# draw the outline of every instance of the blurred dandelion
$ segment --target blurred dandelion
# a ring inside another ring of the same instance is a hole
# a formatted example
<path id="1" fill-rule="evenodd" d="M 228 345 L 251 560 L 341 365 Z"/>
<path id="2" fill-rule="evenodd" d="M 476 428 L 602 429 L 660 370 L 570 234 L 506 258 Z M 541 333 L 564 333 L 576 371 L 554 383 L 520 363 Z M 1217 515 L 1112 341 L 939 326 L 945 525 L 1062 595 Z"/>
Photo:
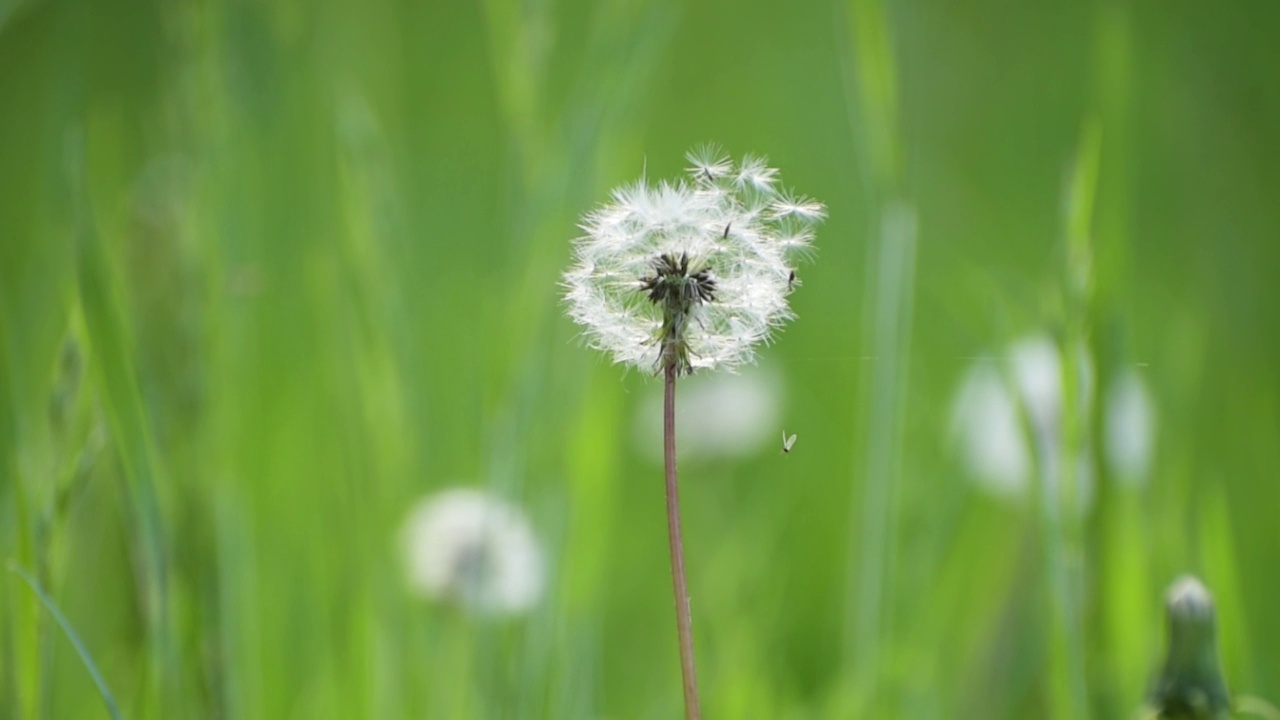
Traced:
<path id="1" fill-rule="evenodd" d="M 586 234 L 574 244 L 574 263 L 562 278 L 569 316 L 584 327 L 590 347 L 609 353 L 615 362 L 664 375 L 663 448 L 669 537 L 686 718 L 700 718 L 694 665 L 691 617 L 680 528 L 675 447 L 675 387 L 677 378 L 698 369 L 733 368 L 753 361 L 756 345 L 769 340 L 774 330 L 793 317 L 786 299 L 796 285 L 794 262 L 810 252 L 814 226 L 826 216 L 823 205 L 779 188 L 778 173 L 761 158 L 749 156 L 736 164 L 712 145 L 689 153 L 688 179 L 650 185 L 645 179 L 614 190 L 612 201 L 588 214 L 580 225 Z"/>
<path id="2" fill-rule="evenodd" d="M 1022 436 L 1015 397 L 1010 391 L 995 362 L 985 358 L 974 363 L 966 372 L 956 393 L 951 412 L 951 435 L 956 436 L 966 469 L 981 486 L 996 495 L 1014 497 L 1021 495 L 1028 484 L 1031 462 L 1028 450 Z"/>
<path id="3" fill-rule="evenodd" d="M 1136 370 L 1129 368 L 1118 375 L 1107 393 L 1105 408 L 1106 427 L 1104 439 L 1107 463 L 1120 481 L 1140 484 L 1147 477 L 1153 452 L 1155 433 L 1155 413 L 1153 401 L 1146 384 Z"/>
<path id="4" fill-rule="evenodd" d="M 777 374 L 761 367 L 751 367 L 739 373 L 727 374 L 696 375 L 685 381 L 677 414 L 678 436 L 681 458 L 733 458 L 754 455 L 773 443 L 782 411 L 783 381 Z M 636 450 L 656 461 L 662 461 L 662 394 L 655 391 L 637 405 L 634 422 Z"/>
<path id="5" fill-rule="evenodd" d="M 492 494 L 472 488 L 451 488 L 426 497 L 411 509 L 402 531 L 402 539 L 409 585 L 417 594 L 432 600 L 452 602 L 480 615 L 512 615 L 530 610 L 541 597 L 544 585 L 544 564 L 542 550 L 532 528 L 519 508 Z"/>
<path id="6" fill-rule="evenodd" d="M 966 471 L 982 488 L 997 496 L 1013 499 L 1024 497 L 1029 490 L 1032 471 L 1038 466 L 1051 497 L 1055 495 L 1061 464 L 1061 439 L 1063 411 L 1062 358 L 1058 345 L 1046 335 L 1031 335 L 1009 345 L 1002 358 L 983 357 L 975 361 L 964 374 L 954 396 L 951 414 L 951 435 L 957 441 Z M 1111 471 L 1128 483 L 1144 482 L 1149 468 L 1155 433 L 1153 404 L 1144 381 L 1136 372 L 1127 369 L 1118 374 L 1107 394 L 1103 418 L 1105 458 Z M 1093 408 L 1094 378 L 1090 356 L 1082 347 L 1076 365 L 1079 369 L 1077 410 L 1082 417 L 1089 417 Z M 1086 438 L 1078 469 L 1081 510 L 1087 510 L 1092 500 L 1094 473 Z"/>
<path id="7" fill-rule="evenodd" d="M 1004 359 L 985 357 L 975 361 L 962 380 L 953 405 L 951 423 L 953 436 L 957 437 L 967 470 L 980 486 L 997 495 L 1019 499 L 1029 490 L 1032 470 L 1038 465 L 1051 496 L 1057 484 L 1060 464 L 1060 440 L 1063 405 L 1060 354 L 1056 344 L 1046 336 L 1034 335 L 1015 342 L 1006 350 Z M 1088 416 L 1092 393 L 1092 374 L 1089 363 L 1080 361 L 1080 415 Z M 1092 467 L 1084 466 L 1080 474 L 1081 507 L 1087 507 L 1092 492 Z M 1027 432 L 1022 428 L 1024 412 Z"/>

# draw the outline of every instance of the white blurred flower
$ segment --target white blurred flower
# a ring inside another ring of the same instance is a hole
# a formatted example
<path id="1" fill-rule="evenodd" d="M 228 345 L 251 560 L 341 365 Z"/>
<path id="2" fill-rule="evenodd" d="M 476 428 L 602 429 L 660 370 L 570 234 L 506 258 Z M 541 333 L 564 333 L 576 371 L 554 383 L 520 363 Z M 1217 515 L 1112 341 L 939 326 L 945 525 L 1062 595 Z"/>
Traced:
<path id="1" fill-rule="evenodd" d="M 1015 343 L 1008 350 L 1012 373 L 1033 429 L 1038 434 L 1045 437 L 1057 437 L 1060 432 L 1063 407 L 1061 358 L 1057 345 L 1047 336 L 1032 336 Z M 1093 372 L 1087 352 L 1081 349 L 1076 360 L 1079 373 L 1079 401 L 1075 411 L 1082 417 L 1088 416 L 1092 402 Z"/>
<path id="2" fill-rule="evenodd" d="M 954 398 L 951 415 L 951 434 L 958 442 L 966 470 L 978 484 L 992 493 L 1009 498 L 1023 498 L 1030 488 L 1032 470 L 1038 464 L 1048 495 L 1054 498 L 1062 465 L 1061 442 L 1063 406 L 1062 363 L 1058 346 L 1047 336 L 1033 335 L 1015 342 L 1005 351 L 1006 374 L 998 358 L 979 358 L 965 373 Z M 1123 480 L 1137 483 L 1145 479 L 1155 432 L 1150 399 L 1140 377 L 1131 372 L 1122 372 L 1109 392 L 1103 418 L 1108 467 Z M 1089 354 L 1082 347 L 1077 358 L 1079 396 L 1075 410 L 1082 419 L 1091 417 L 1094 391 L 1094 374 Z M 1080 509 L 1085 512 L 1092 504 L 1094 477 L 1088 432 L 1084 432 L 1077 473 Z M 1021 413 L 1025 413 L 1025 431 Z"/>
<path id="3" fill-rule="evenodd" d="M 529 610 L 541 598 L 544 582 L 544 562 L 541 548 L 529 523 L 517 507 L 492 494 L 472 488 L 452 488 L 426 497 L 413 507 L 401 532 L 408 580 L 415 592 L 429 599 L 455 602 L 471 611 L 487 615 L 517 614 Z"/>
<path id="4" fill-rule="evenodd" d="M 1015 498 L 1025 492 L 1030 477 L 1031 461 L 1022 432 L 1015 398 L 1009 390 L 995 362 L 981 358 L 966 372 L 953 402 L 951 424 L 952 434 L 958 437 L 963 460 L 968 470 L 981 485 L 996 494 Z"/>
<path id="5" fill-rule="evenodd" d="M 1013 498 L 1023 497 L 1029 490 L 1033 466 L 1038 466 L 1048 497 L 1055 497 L 1061 469 L 1061 427 L 1063 408 L 1061 356 L 1056 344 L 1047 336 L 1035 335 L 1017 341 L 1006 350 L 1007 378 L 997 358 L 981 358 L 974 362 L 962 380 L 952 408 L 952 434 L 958 438 L 967 470 L 979 485 L 998 495 Z M 1091 405 L 1093 374 L 1087 353 L 1082 351 L 1077 362 L 1079 373 L 1079 401 L 1075 409 L 1082 417 L 1087 417 Z M 1087 451 L 1082 453 L 1077 468 L 1078 500 L 1082 512 L 1092 504 L 1093 471 Z M 1027 433 L 1024 431 L 1020 413 L 1025 413 Z"/>
<path id="6" fill-rule="evenodd" d="M 760 368 L 752 368 L 740 374 L 695 375 L 683 383 L 676 424 L 681 457 L 741 457 L 758 453 L 764 448 L 775 449 L 781 411 L 782 383 L 776 374 Z M 636 447 L 658 463 L 662 461 L 663 416 L 663 399 L 661 390 L 655 388 L 637 407 L 634 423 Z"/>
<path id="7" fill-rule="evenodd" d="M 1060 349 L 1049 337 L 1033 336 L 1014 343 L 1005 352 L 1006 374 L 1000 360 L 988 356 L 977 360 L 964 375 L 951 406 L 951 435 L 957 439 L 966 469 L 980 485 L 999 496 L 1023 498 L 1029 491 L 1035 457 L 1039 460 L 1048 497 L 1055 497 L 1062 459 L 1062 362 Z M 1146 479 L 1155 443 L 1155 414 L 1146 384 L 1132 369 L 1117 374 L 1108 391 L 1102 417 L 1103 443 L 1108 468 L 1123 482 L 1142 483 Z M 1079 351 L 1079 401 L 1075 411 L 1082 418 L 1090 418 L 1093 404 L 1093 367 L 1087 351 Z M 1088 510 L 1093 501 L 1093 466 L 1086 436 L 1075 475 L 1081 510 Z M 1024 411 L 1028 426 L 1024 429 L 1020 411 Z"/>
<path id="8" fill-rule="evenodd" d="M 697 368 L 733 367 L 753 361 L 755 345 L 770 338 L 772 331 L 792 317 L 786 298 L 793 286 L 793 260 L 811 248 L 813 227 L 826 216 L 821 203 L 792 196 L 777 188 L 777 172 L 760 158 L 747 157 L 737 166 L 712 147 L 690 153 L 689 179 L 650 185 L 644 180 L 616 189 L 611 202 L 586 215 L 581 225 L 586 235 L 575 242 L 574 264 L 563 277 L 569 316 L 584 327 L 590 346 L 609 353 L 615 362 L 657 372 L 665 348 L 672 352 L 677 369 L 685 374 Z"/>
<path id="9" fill-rule="evenodd" d="M 1142 376 L 1131 368 L 1119 374 L 1107 392 L 1106 403 L 1106 423 L 1104 443 L 1108 465 L 1120 481 L 1130 483 L 1140 483 L 1147 477 L 1153 452 L 1155 433 L 1155 413 L 1152 399 Z"/>

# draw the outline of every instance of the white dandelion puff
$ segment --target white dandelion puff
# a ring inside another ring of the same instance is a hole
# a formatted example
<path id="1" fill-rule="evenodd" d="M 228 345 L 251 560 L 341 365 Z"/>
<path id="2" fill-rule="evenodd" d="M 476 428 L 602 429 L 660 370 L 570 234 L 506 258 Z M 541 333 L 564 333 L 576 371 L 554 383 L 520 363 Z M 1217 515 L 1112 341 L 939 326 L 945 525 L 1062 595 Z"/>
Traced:
<path id="1" fill-rule="evenodd" d="M 614 190 L 611 202 L 587 214 L 579 226 L 586 234 L 574 243 L 575 264 L 562 277 L 569 317 L 584 326 L 589 346 L 609 353 L 614 361 L 649 371 L 661 371 L 660 360 L 668 353 L 682 374 L 700 368 L 733 368 L 753 361 L 755 345 L 769 340 L 774 330 L 793 317 L 785 298 L 795 285 L 794 263 L 804 258 L 811 247 L 814 226 L 826 216 L 822 204 L 806 199 L 798 200 L 777 187 L 778 173 L 761 158 L 748 157 L 736 166 L 713 145 L 689 153 L 689 180 L 650 184 L 643 180 Z"/>
<path id="2" fill-rule="evenodd" d="M 455 603 L 468 610 L 483 615 L 514 615 L 530 610 L 542 596 L 544 582 L 544 564 L 542 550 L 528 521 L 517 507 L 487 492 L 469 488 L 451 488 L 426 497 L 411 509 L 402 531 L 402 538 L 408 583 L 414 592 L 428 599 Z"/>

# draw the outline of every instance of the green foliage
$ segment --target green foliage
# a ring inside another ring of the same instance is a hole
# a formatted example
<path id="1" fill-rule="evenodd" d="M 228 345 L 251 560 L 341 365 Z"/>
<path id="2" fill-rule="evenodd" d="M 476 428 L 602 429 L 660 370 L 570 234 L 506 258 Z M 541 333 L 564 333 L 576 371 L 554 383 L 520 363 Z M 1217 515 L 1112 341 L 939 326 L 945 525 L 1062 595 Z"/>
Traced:
<path id="1" fill-rule="evenodd" d="M 1161 591 L 1177 574 L 1196 573 L 1215 594 L 1224 679 L 1233 691 L 1280 699 L 1278 533 L 1280 450 L 1279 218 L 1280 170 L 1280 10 L 1210 4 L 943 2 L 740 3 L 616 2 L 116 2 L 0 2 L 0 557 L 23 566 L 63 614 L 127 718 L 664 718 L 678 715 L 680 692 L 659 462 L 635 442 L 641 409 L 662 386 L 642 373 L 621 374 L 581 345 L 557 298 L 577 219 L 622 181 L 679 175 L 685 149 L 712 140 L 734 155 L 761 153 L 830 211 L 791 301 L 798 316 L 761 360 L 782 380 L 785 429 L 803 439 L 785 456 L 773 438 L 747 457 L 699 456 L 681 464 L 684 527 L 703 700 L 708 717 L 1127 718 L 1139 705 L 1164 655 Z M 1091 502 L 1078 520 L 1045 514 L 1044 498 L 1001 499 L 968 482 L 951 430 L 951 397 L 971 361 L 1033 331 L 1089 347 L 1093 402 L 1071 404 L 1063 432 L 1095 468 Z M 409 595 L 397 544 L 403 515 L 422 494 L 453 484 L 483 485 L 524 506 L 546 545 L 551 574 L 544 604 L 526 617 L 489 623 Z M 38 597 L 9 572 L 0 581 L 0 718 L 99 718 L 103 699 Z M 1153 394 L 1158 436 L 1146 481 L 1119 476 L 1104 459 L 1104 399 L 1124 371 L 1138 372 Z"/>

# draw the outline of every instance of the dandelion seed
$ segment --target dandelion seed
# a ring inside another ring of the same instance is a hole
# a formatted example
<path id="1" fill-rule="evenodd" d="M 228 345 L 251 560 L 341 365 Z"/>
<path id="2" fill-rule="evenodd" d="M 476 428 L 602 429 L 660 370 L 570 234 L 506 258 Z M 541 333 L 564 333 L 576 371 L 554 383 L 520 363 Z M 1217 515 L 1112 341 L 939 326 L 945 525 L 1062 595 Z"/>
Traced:
<path id="1" fill-rule="evenodd" d="M 706 144 L 690 152 L 687 157 L 692 166 L 686 171 L 693 177 L 712 181 L 730 175 L 733 171 L 733 165 L 729 157 L 717 146 L 713 144 Z"/>
<path id="2" fill-rule="evenodd" d="M 427 599 L 452 602 L 481 615 L 509 615 L 522 613 L 533 607 L 541 597 L 544 579 L 542 551 L 530 525 L 518 508 L 489 493 L 469 488 L 452 488 L 425 498 L 411 510 L 402 532 L 408 581 L 413 590 Z"/>
<path id="3" fill-rule="evenodd" d="M 820 203 L 804 197 L 793 197 L 788 194 L 784 194 L 771 204 L 771 214 L 774 219 L 781 219 L 791 217 L 802 219 L 809 222 L 817 222 L 825 219 L 825 207 Z"/>
<path id="4" fill-rule="evenodd" d="M 750 155 L 744 158 L 735 177 L 735 182 L 739 189 L 753 189 L 758 192 L 771 195 L 775 194 L 774 184 L 777 180 L 777 170 L 767 166 L 767 162 L 764 158 Z"/>

